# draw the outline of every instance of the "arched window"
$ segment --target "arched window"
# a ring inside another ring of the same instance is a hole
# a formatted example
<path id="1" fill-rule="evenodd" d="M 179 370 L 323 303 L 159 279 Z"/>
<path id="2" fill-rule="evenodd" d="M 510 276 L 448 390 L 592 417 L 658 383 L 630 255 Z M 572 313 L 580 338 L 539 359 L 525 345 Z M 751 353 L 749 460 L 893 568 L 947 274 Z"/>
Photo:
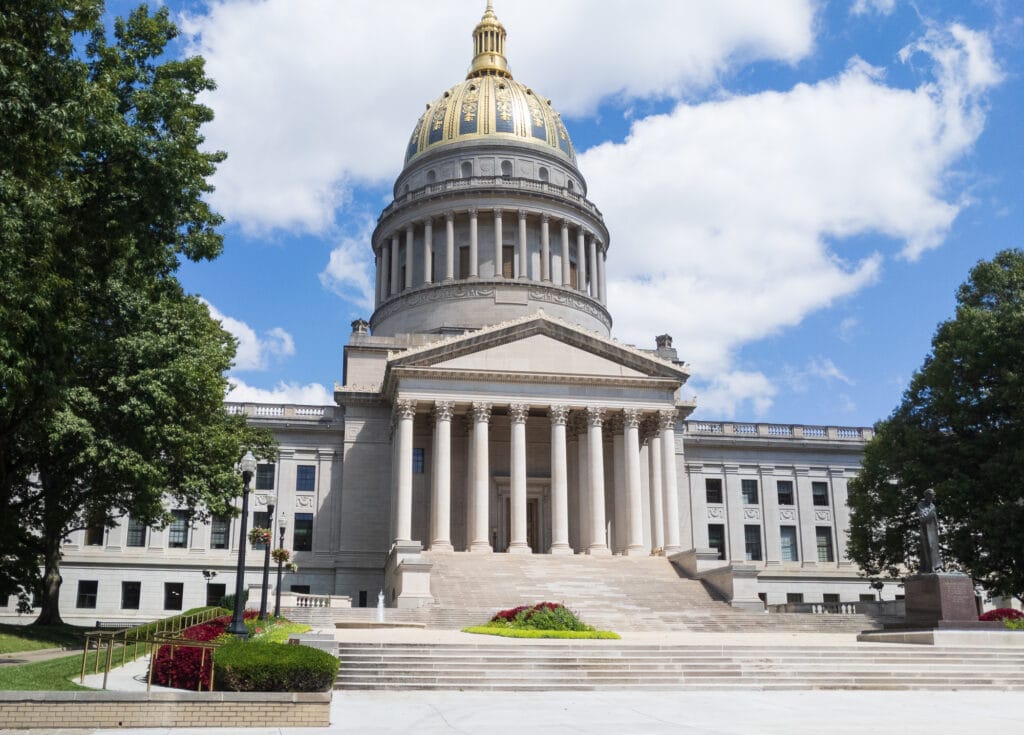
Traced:
<path id="1" fill-rule="evenodd" d="M 471 161 L 464 161 L 461 165 L 461 177 L 467 179 L 472 177 L 473 173 L 473 165 Z"/>
<path id="2" fill-rule="evenodd" d="M 513 167 L 512 162 L 508 160 L 501 161 L 501 169 L 502 177 L 507 178 L 511 178 L 513 173 Z"/>
<path id="3" fill-rule="evenodd" d="M 575 187 L 574 182 L 572 179 L 568 179 L 567 182 L 567 187 L 570 192 L 574 192 L 575 191 Z"/>
<path id="4" fill-rule="evenodd" d="M 426 176 L 427 181 L 430 185 L 436 181 L 436 174 L 434 170 L 429 170 Z"/>
<path id="5" fill-rule="evenodd" d="M 538 174 L 539 174 L 539 179 L 543 182 L 549 182 L 549 173 L 547 167 L 540 167 Z"/>

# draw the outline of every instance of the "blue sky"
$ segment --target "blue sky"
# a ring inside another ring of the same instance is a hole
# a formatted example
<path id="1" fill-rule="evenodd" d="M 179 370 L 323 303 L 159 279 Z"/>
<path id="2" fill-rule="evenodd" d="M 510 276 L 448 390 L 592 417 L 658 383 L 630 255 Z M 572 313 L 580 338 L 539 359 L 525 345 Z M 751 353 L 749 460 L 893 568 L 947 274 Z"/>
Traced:
<path id="1" fill-rule="evenodd" d="M 666 331 L 694 372 L 686 392 L 697 397 L 699 418 L 866 426 L 889 414 L 927 352 L 935 326 L 953 313 L 955 289 L 975 262 L 1008 247 L 1021 247 L 1024 228 L 1024 84 L 1024 7 L 1009 0 L 934 1 L 676 0 L 497 0 L 494 8 L 508 30 L 508 54 L 514 76 L 550 98 L 566 120 L 592 200 L 603 211 L 612 235 L 607 274 L 615 338 L 649 348 Z M 482 0 L 349 2 L 336 0 L 166 2 L 186 32 L 175 53 L 202 53 L 219 88 L 205 99 L 217 115 L 206 131 L 209 145 L 230 155 L 216 176 L 213 205 L 226 217 L 224 255 L 214 263 L 184 264 L 181 279 L 241 341 L 231 399 L 328 402 L 353 318 L 369 317 L 370 231 L 401 166 L 405 142 L 424 104 L 464 77 L 470 58 L 470 35 L 486 4 Z M 132 4 L 113 2 L 108 11 L 122 14 Z"/>

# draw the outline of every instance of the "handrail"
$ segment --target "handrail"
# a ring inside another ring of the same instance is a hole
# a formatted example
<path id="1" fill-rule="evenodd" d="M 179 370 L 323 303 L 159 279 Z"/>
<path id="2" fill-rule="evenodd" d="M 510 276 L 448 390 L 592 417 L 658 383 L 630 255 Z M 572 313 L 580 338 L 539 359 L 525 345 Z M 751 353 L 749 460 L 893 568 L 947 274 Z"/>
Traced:
<path id="1" fill-rule="evenodd" d="M 224 611 L 219 608 L 207 608 L 189 615 L 179 615 L 119 630 L 94 630 L 86 632 L 80 677 L 80 683 L 84 683 L 87 665 L 87 658 L 92 646 L 96 651 L 93 674 L 99 674 L 101 651 L 105 647 L 103 689 L 107 687 L 108 675 L 113 666 L 114 646 L 119 643 L 121 651 L 120 667 L 139 657 L 139 645 L 143 646 L 142 655 L 152 654 L 153 642 L 158 637 L 172 638 L 177 636 L 185 629 L 224 615 Z M 130 660 L 128 650 L 131 645 L 132 651 Z"/>
<path id="2" fill-rule="evenodd" d="M 175 648 L 201 648 L 201 658 L 199 666 L 199 674 L 197 690 L 200 693 L 203 689 L 202 671 L 205 664 L 206 650 L 214 650 L 222 644 L 216 641 L 197 641 L 188 639 L 173 637 L 154 636 L 152 640 L 152 650 L 147 681 L 147 692 L 151 690 L 154 665 L 161 647 L 167 645 L 171 647 L 170 659 L 173 661 Z M 211 651 L 211 666 L 207 691 L 213 691 L 214 672 L 213 655 Z"/>

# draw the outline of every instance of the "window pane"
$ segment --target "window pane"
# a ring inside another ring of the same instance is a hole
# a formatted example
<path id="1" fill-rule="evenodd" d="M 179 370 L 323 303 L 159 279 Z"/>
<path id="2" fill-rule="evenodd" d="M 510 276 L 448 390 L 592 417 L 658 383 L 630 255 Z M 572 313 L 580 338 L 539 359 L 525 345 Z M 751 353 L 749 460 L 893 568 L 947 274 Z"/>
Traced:
<path id="1" fill-rule="evenodd" d="M 723 524 L 709 524 L 708 529 L 709 547 L 718 551 L 718 558 L 723 561 L 726 558 L 725 551 L 725 536 Z"/>
<path id="2" fill-rule="evenodd" d="M 140 608 L 141 582 L 137 581 L 128 581 L 122 582 L 121 599 L 121 609 L 132 609 L 136 610 Z"/>
<path id="3" fill-rule="evenodd" d="M 792 481 L 777 481 L 778 501 L 778 505 L 794 505 L 793 485 Z"/>
<path id="4" fill-rule="evenodd" d="M 229 522 L 227 518 L 222 516 L 214 516 L 211 521 L 211 549 L 228 549 L 229 526 Z"/>
<path id="5" fill-rule="evenodd" d="M 164 583 L 164 609 L 169 610 L 181 610 L 183 598 L 183 583 Z"/>
<path id="6" fill-rule="evenodd" d="M 295 524 L 293 540 L 293 547 L 295 551 L 312 551 L 313 522 L 313 514 L 299 513 L 295 513 Z"/>
<path id="7" fill-rule="evenodd" d="M 706 503 L 719 504 L 723 503 L 722 490 L 722 480 L 715 478 L 705 478 L 706 496 Z"/>
<path id="8" fill-rule="evenodd" d="M 830 527 L 816 527 L 817 554 L 819 562 L 833 562 L 833 553 L 831 531 Z"/>
<path id="9" fill-rule="evenodd" d="M 78 582 L 76 608 L 96 608 L 97 599 L 98 581 L 92 580 L 81 580 Z"/>
<path id="10" fill-rule="evenodd" d="M 414 474 L 423 474 L 425 470 L 425 450 L 422 448 L 413 448 L 412 465 L 412 470 Z"/>
<path id="11" fill-rule="evenodd" d="M 206 605 L 210 607 L 219 606 L 226 593 L 226 584 L 207 584 L 207 596 Z"/>
<path id="12" fill-rule="evenodd" d="M 297 465 L 296 484 L 296 490 L 303 492 L 311 492 L 315 490 L 316 468 L 314 465 Z"/>
<path id="13" fill-rule="evenodd" d="M 144 547 L 146 543 L 147 527 L 134 517 L 129 517 L 127 529 L 127 534 L 126 545 L 129 547 Z"/>
<path id="14" fill-rule="evenodd" d="M 823 603 L 840 603 L 840 595 L 836 593 L 823 593 Z"/>
<path id="15" fill-rule="evenodd" d="M 274 490 L 275 465 L 271 464 L 258 464 L 257 467 L 255 490 Z"/>
<path id="16" fill-rule="evenodd" d="M 744 525 L 745 545 L 745 558 L 749 561 L 760 561 L 762 557 L 761 552 L 761 543 L 760 526 L 756 525 Z"/>
<path id="17" fill-rule="evenodd" d="M 813 504 L 816 506 L 829 506 L 828 488 L 828 484 L 825 482 L 812 482 L 812 490 Z"/>
<path id="18" fill-rule="evenodd" d="M 187 548 L 188 544 L 188 513 L 184 510 L 172 510 L 173 520 L 169 527 L 169 531 L 168 544 L 170 548 Z"/>
<path id="19" fill-rule="evenodd" d="M 294 593 L 301 594 L 310 594 L 310 585 L 304 585 L 294 584 L 290 586 L 290 591 Z"/>
<path id="20" fill-rule="evenodd" d="M 783 526 L 780 528 L 781 550 L 781 557 L 782 561 L 798 561 L 797 539 L 796 526 Z"/>
<path id="21" fill-rule="evenodd" d="M 752 505 L 758 503 L 758 482 L 754 479 L 743 479 L 741 487 L 742 499 L 743 503 Z"/>
<path id="22" fill-rule="evenodd" d="M 97 523 L 86 528 L 85 537 L 85 545 L 90 546 L 98 546 L 103 544 L 105 527 L 101 524 Z"/>
<path id="23" fill-rule="evenodd" d="M 803 603 L 803 593 L 787 593 L 787 603 Z"/>

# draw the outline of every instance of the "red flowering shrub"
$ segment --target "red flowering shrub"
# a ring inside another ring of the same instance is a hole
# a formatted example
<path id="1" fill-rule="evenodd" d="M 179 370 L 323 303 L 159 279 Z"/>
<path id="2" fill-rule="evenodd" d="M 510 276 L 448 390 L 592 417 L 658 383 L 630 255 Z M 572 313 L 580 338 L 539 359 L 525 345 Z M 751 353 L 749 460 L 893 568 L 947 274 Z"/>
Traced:
<path id="1" fill-rule="evenodd" d="M 1024 619 L 1024 614 L 1020 611 L 1010 608 L 998 608 L 982 614 L 979 618 L 980 621 L 993 621 L 1016 620 Z"/>
<path id="2" fill-rule="evenodd" d="M 584 631 L 592 629 L 579 620 L 574 613 L 560 603 L 542 602 L 531 606 L 521 606 L 498 612 L 490 619 L 490 624 L 494 625 L 539 630 L 553 630 Z"/>
<path id="3" fill-rule="evenodd" d="M 175 647 L 173 651 L 168 644 L 160 647 L 152 664 L 153 670 L 153 682 L 159 685 L 191 690 L 197 690 L 201 681 L 205 689 L 209 684 L 210 672 L 212 664 L 212 651 L 199 648 Z M 226 615 L 186 629 L 182 632 L 181 637 L 189 640 L 202 641 L 214 640 L 225 634 L 232 616 Z M 245 619 L 252 619 L 258 615 L 258 611 L 245 611 L 244 615 Z"/>

